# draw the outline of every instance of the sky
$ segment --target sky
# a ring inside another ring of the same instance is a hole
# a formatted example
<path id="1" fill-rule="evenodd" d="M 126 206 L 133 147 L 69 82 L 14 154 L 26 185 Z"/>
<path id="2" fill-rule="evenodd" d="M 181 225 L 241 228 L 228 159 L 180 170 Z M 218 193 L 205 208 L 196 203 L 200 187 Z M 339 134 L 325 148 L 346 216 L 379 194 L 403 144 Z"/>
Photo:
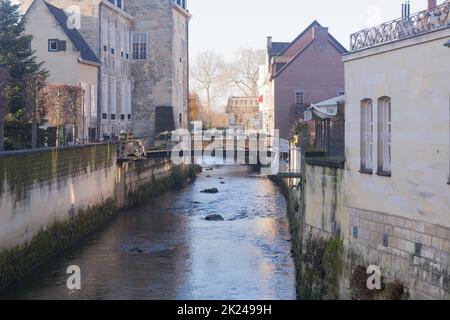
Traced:
<path id="1" fill-rule="evenodd" d="M 206 51 L 215 51 L 224 55 L 227 60 L 232 59 L 235 51 L 241 48 L 265 48 L 267 36 L 272 36 L 274 42 L 290 42 L 312 22 L 316 20 L 325 27 L 329 27 L 329 32 L 348 49 L 350 34 L 374 25 L 401 17 L 401 5 L 405 0 L 259 0 L 188 0 L 188 8 L 193 17 L 190 23 L 190 49 L 192 58 L 199 52 Z M 428 0 L 410 0 L 412 13 L 426 9 Z M 438 0 L 438 5 L 445 0 Z"/>

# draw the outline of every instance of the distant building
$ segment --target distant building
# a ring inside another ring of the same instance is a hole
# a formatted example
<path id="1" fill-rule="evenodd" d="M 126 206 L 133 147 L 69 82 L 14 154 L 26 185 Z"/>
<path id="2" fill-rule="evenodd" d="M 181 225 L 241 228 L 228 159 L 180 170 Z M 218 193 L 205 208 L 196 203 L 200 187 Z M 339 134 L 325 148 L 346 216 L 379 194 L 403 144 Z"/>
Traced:
<path id="1" fill-rule="evenodd" d="M 304 120 L 310 123 L 313 130 L 313 135 L 310 142 L 317 150 L 322 151 L 326 157 L 338 157 L 344 160 L 345 154 L 345 96 L 343 95 L 321 102 L 312 104 L 304 113 Z"/>
<path id="2" fill-rule="evenodd" d="M 228 127 L 235 129 L 256 130 L 260 129 L 259 106 L 257 97 L 229 97 L 226 110 L 228 121 Z"/>
<path id="3" fill-rule="evenodd" d="M 191 17 L 187 10 L 187 2 L 183 0 L 158 0 L 147 2 L 140 0 L 27 0 L 22 3 L 22 11 L 26 12 L 37 3 L 45 3 L 66 14 L 75 28 L 70 30 L 78 33 L 95 57 L 101 64 L 97 82 L 98 93 L 97 124 L 99 130 L 97 134 L 100 139 L 110 139 L 122 132 L 131 132 L 137 137 L 145 138 L 151 144 L 159 133 L 181 127 L 188 128 L 188 23 Z M 51 73 L 59 73 L 61 82 L 70 82 L 65 77 L 65 65 L 53 69 L 51 60 L 54 55 L 43 51 L 38 53 L 38 59 L 45 62 Z M 50 35 L 46 28 L 29 28 L 31 33 L 42 42 L 48 43 L 46 37 Z M 54 29 L 55 25 L 50 25 L 49 29 Z M 34 18 L 39 21 L 38 15 Z"/>
<path id="4" fill-rule="evenodd" d="M 264 113 L 264 126 L 266 130 L 279 129 L 281 138 L 288 139 L 290 135 L 291 129 L 296 120 L 303 117 L 303 112 L 310 103 L 325 100 L 331 97 L 340 95 L 344 90 L 344 68 L 341 56 L 348 51 L 333 37 L 328 32 L 328 28 L 323 27 L 315 20 L 311 25 L 306 28 L 298 37 L 291 42 L 273 42 L 270 36 L 267 40 L 266 62 L 260 69 L 259 91 L 262 96 L 262 109 Z"/>

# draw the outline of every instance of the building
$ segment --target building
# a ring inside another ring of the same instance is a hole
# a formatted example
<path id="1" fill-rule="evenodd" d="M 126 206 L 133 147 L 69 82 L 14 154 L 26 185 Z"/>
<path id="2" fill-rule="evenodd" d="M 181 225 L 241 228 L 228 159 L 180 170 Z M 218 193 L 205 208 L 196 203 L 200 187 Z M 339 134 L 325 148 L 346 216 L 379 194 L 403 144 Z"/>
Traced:
<path id="1" fill-rule="evenodd" d="M 345 155 L 345 96 L 344 95 L 313 104 L 304 112 L 304 120 L 310 124 L 313 130 L 313 136 L 310 143 L 318 150 L 323 151 L 326 157 L 336 157 L 344 159 Z"/>
<path id="2" fill-rule="evenodd" d="M 446 45 L 450 38 L 450 0 L 444 1 L 439 5 L 430 0 L 426 10 L 411 15 L 407 4 L 402 18 L 351 34 L 350 52 L 343 56 L 345 70 L 345 160 L 325 153 L 310 152 L 297 148 L 296 139 L 291 140 L 290 175 L 298 178 L 286 182 L 291 188 L 291 199 L 297 199 L 299 210 L 292 215 L 293 224 L 301 229 L 293 235 L 294 246 L 301 248 L 296 254 L 301 262 L 300 287 L 302 298 L 345 299 L 450 299 L 450 63 L 450 50 Z M 337 114 L 331 100 L 312 105 L 304 114 L 309 121 L 322 122 L 322 132 L 317 132 L 316 141 L 328 140 L 329 133 L 337 128 L 332 124 L 328 127 L 325 118 L 338 119 L 342 102 L 334 100 L 337 104 Z M 382 284 L 381 290 L 369 290 L 367 286 L 368 268 L 379 270 Z M 331 255 L 343 263 L 324 268 L 324 263 Z M 321 251 L 316 248 L 330 248 L 339 243 L 339 250 Z"/>
<path id="3" fill-rule="evenodd" d="M 304 110 L 310 103 L 325 100 L 342 94 L 344 90 L 344 68 L 341 57 L 347 50 L 333 37 L 329 33 L 327 28 L 321 26 L 318 22 L 314 21 L 295 39 L 289 43 L 272 41 L 272 37 L 268 37 L 267 41 L 266 62 L 260 69 L 259 89 L 262 102 L 262 109 L 265 115 L 264 126 L 266 130 L 279 129 L 281 138 L 288 139 L 293 125 L 297 119 L 302 118 Z"/>
<path id="4" fill-rule="evenodd" d="M 258 97 L 233 97 L 229 97 L 227 106 L 226 110 L 228 121 L 228 128 L 233 129 L 256 130 L 260 129 L 259 110 Z"/>
<path id="5" fill-rule="evenodd" d="M 450 137 L 450 86 L 450 50 L 443 45 L 450 37 L 450 0 L 437 6 L 435 1 L 430 1 L 428 10 L 355 33 L 351 37 L 351 52 L 344 57 L 346 82 L 346 158 L 344 206 L 348 209 L 349 219 L 350 249 L 354 252 L 357 260 L 382 267 L 384 277 L 403 282 L 413 298 L 450 299 Z M 381 33 L 383 37 L 373 37 Z"/>
<path id="6" fill-rule="evenodd" d="M 144 138 L 149 144 L 153 143 L 158 133 L 188 126 L 188 23 L 191 17 L 187 10 L 186 0 L 107 0 L 87 0 L 83 1 L 69 0 L 47 0 L 46 3 L 66 12 L 70 21 L 101 63 L 98 79 L 98 99 L 97 120 L 99 129 L 98 138 L 104 140 L 113 139 L 123 132 L 133 133 L 135 137 Z M 44 0 L 27 0 L 22 5 L 22 10 L 26 11 L 35 2 Z M 48 54 L 37 57 L 44 61 L 48 61 Z M 32 34 L 39 37 L 40 29 L 34 29 Z M 64 76 L 63 68 L 58 70 Z"/>
<path id="7" fill-rule="evenodd" d="M 82 86 L 84 92 L 82 104 L 80 112 L 82 118 L 79 125 L 80 129 L 76 138 L 80 141 L 89 141 L 96 140 L 98 128 L 97 124 L 98 118 L 97 98 L 98 90 L 98 78 L 100 66 L 100 61 L 85 40 L 77 30 L 69 27 L 68 18 L 64 11 L 42 0 L 36 0 L 28 9 L 25 13 L 26 25 L 26 33 L 34 35 L 31 45 L 36 54 L 38 61 L 45 61 L 44 67 L 50 71 L 49 80 L 50 83 L 78 85 Z"/>

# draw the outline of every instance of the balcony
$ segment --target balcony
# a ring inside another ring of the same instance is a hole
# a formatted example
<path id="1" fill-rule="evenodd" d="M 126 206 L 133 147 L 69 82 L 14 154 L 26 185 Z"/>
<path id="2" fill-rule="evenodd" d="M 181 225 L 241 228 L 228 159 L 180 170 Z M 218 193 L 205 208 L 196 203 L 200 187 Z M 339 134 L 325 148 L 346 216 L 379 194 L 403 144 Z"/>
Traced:
<path id="1" fill-rule="evenodd" d="M 450 28 L 450 1 L 447 1 L 442 4 L 431 9 L 425 10 L 412 15 L 407 18 L 402 18 L 387 22 L 380 25 L 357 32 L 351 35 L 350 40 L 350 51 L 353 52 L 362 50 L 388 43 L 423 34 L 441 29 Z"/>

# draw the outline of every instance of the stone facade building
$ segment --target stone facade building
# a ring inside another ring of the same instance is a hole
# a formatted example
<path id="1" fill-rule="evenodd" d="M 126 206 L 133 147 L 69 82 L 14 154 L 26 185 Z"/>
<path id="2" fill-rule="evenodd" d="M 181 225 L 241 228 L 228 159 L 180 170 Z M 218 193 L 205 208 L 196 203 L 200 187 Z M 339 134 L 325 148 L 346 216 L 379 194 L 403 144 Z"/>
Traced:
<path id="1" fill-rule="evenodd" d="M 441 6 L 436 6 L 436 1 L 429 1 L 430 8 L 412 16 L 353 34 L 350 53 L 344 57 L 346 81 L 346 158 L 344 206 L 349 210 L 350 248 L 357 258 L 368 263 L 381 266 L 385 277 L 406 284 L 412 298 L 433 298 L 450 299 L 450 148 L 449 104 L 450 90 L 450 50 L 444 46 L 450 35 L 450 1 L 445 1 Z M 393 30 L 384 37 L 374 40 L 369 36 L 382 30 Z"/>
<path id="2" fill-rule="evenodd" d="M 327 28 L 321 26 L 318 22 L 314 21 L 295 39 L 291 42 L 273 42 L 270 36 L 267 40 L 266 63 L 260 70 L 259 92 L 263 97 L 263 108 L 265 116 L 264 123 L 265 130 L 279 129 L 281 138 L 288 139 L 293 125 L 296 120 L 303 117 L 304 110 L 310 103 L 325 100 L 342 94 L 344 90 L 344 67 L 340 56 L 348 51 L 333 37 L 329 33 Z"/>
<path id="3" fill-rule="evenodd" d="M 229 97 L 227 106 L 226 111 L 228 119 L 228 128 L 233 129 L 258 130 L 260 125 L 259 116 L 259 106 L 257 97 L 236 97 L 232 96 L 234 97 Z"/>
<path id="4" fill-rule="evenodd" d="M 46 2 L 66 12 L 70 20 L 101 63 L 98 79 L 98 105 L 97 118 L 99 130 L 98 135 L 99 140 L 107 140 L 115 137 L 122 133 L 133 133 L 135 137 L 142 137 L 152 144 L 158 133 L 181 127 L 187 127 L 188 121 L 188 23 L 191 17 L 187 10 L 186 0 L 86 0 L 82 1 L 70 0 L 47 0 Z M 45 0 L 24 0 L 21 10 L 26 11 L 35 2 Z M 39 60 L 48 61 L 49 55 L 38 56 Z M 63 67 L 57 71 L 64 74 Z M 36 36 L 41 30 L 31 33 Z"/>
<path id="5" fill-rule="evenodd" d="M 431 0 L 427 10 L 371 28 L 357 32 L 351 36 L 350 52 L 343 57 L 345 69 L 345 160 L 305 154 L 291 156 L 292 169 L 301 170 L 301 181 L 290 180 L 291 191 L 299 203 L 299 210 L 292 213 L 292 223 L 298 232 L 292 235 L 302 250 L 297 260 L 302 269 L 300 288 L 303 298 L 400 299 L 450 299 L 450 87 L 450 50 L 446 44 L 450 36 L 450 0 L 438 6 Z M 367 267 L 378 267 L 383 285 L 378 291 L 367 288 Z M 320 277 L 325 271 L 326 279 Z"/>

